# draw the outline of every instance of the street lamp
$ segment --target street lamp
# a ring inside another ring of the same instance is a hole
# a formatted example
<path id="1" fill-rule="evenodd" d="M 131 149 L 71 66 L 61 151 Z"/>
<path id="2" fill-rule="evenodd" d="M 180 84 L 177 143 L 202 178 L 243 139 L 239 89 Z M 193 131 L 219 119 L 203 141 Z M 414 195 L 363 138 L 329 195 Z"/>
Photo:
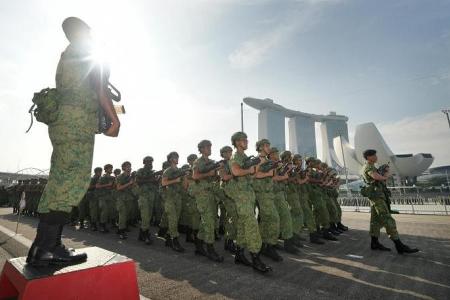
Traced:
<path id="1" fill-rule="evenodd" d="M 449 118 L 450 109 L 445 109 L 441 111 L 446 115 L 448 122 L 450 128 L 450 116 Z"/>

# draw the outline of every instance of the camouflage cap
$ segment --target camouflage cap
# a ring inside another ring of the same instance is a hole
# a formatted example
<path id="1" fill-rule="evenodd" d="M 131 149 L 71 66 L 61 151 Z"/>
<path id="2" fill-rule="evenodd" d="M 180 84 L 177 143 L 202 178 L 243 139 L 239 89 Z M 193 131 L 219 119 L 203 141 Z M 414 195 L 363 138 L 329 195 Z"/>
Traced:
<path id="1" fill-rule="evenodd" d="M 194 161 L 199 157 L 195 154 L 191 154 L 187 157 L 187 161 L 190 162 L 190 161 Z"/>
<path id="2" fill-rule="evenodd" d="M 118 168 L 113 171 L 113 172 L 115 175 L 119 175 L 121 173 L 121 169 Z"/>
<path id="3" fill-rule="evenodd" d="M 247 137 L 246 133 L 240 131 L 235 133 L 231 136 L 231 142 L 233 146 L 235 146 L 235 142 L 241 139 L 246 139 Z"/>
<path id="4" fill-rule="evenodd" d="M 101 172 L 104 170 L 100 167 L 96 167 L 94 170 L 94 173 Z"/>
<path id="5" fill-rule="evenodd" d="M 310 164 L 314 162 L 315 160 L 315 158 L 313 157 L 306 157 L 305 160 L 307 164 Z"/>
<path id="6" fill-rule="evenodd" d="M 69 17 L 64 20 L 62 24 L 62 28 L 66 36 L 69 40 L 70 41 L 75 33 L 77 32 L 84 31 L 90 31 L 90 27 L 84 21 L 79 18 L 75 17 Z"/>
<path id="7" fill-rule="evenodd" d="M 279 153 L 279 151 L 277 147 L 272 147 L 270 150 L 270 154 L 275 153 Z"/>
<path id="8" fill-rule="evenodd" d="M 127 161 L 126 161 L 124 162 L 123 162 L 121 166 L 122 168 L 122 169 L 126 166 L 131 166 L 131 162 Z"/>
<path id="9" fill-rule="evenodd" d="M 258 141 L 257 140 L 255 147 L 256 145 L 256 151 L 260 151 L 262 149 L 260 148 L 267 144 L 270 145 L 270 141 L 267 139 L 262 139 Z"/>
<path id="10" fill-rule="evenodd" d="M 170 152 L 167 156 L 167 161 L 168 161 L 172 158 L 176 158 L 174 157 L 178 158 L 179 156 L 177 152 L 173 151 L 174 152 Z"/>
<path id="11" fill-rule="evenodd" d="M 302 158 L 303 157 L 299 154 L 295 154 L 293 157 L 293 160 L 301 160 Z"/>
<path id="12" fill-rule="evenodd" d="M 285 151 L 283 151 L 280 156 L 281 160 L 285 161 L 291 158 L 292 156 L 292 155 L 291 151 L 287 150 Z"/>
<path id="13" fill-rule="evenodd" d="M 229 152 L 231 151 L 232 153 L 233 149 L 229 146 L 225 146 L 220 149 L 220 153 L 222 156 L 225 152 Z"/>
<path id="14" fill-rule="evenodd" d="M 105 165 L 104 166 L 104 170 L 111 169 L 113 169 L 113 165 L 111 164 L 107 164 Z"/>
<path id="15" fill-rule="evenodd" d="M 200 149 L 207 146 L 211 146 L 212 145 L 211 141 L 207 140 L 203 140 L 198 143 L 198 148 L 200 152 Z"/>
<path id="16" fill-rule="evenodd" d="M 143 163 L 145 164 L 147 162 L 153 162 L 154 161 L 153 157 L 149 156 L 147 156 L 143 158 Z"/>

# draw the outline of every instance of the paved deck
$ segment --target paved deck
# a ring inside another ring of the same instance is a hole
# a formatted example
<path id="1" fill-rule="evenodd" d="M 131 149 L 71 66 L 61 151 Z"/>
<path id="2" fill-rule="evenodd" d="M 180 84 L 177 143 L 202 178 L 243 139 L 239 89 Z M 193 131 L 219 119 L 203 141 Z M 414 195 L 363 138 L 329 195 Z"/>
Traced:
<path id="1" fill-rule="evenodd" d="M 224 252 L 221 241 L 215 245 L 225 257 L 225 262 L 221 264 L 210 263 L 206 258 L 194 256 L 194 245 L 183 243 L 187 250 L 185 254 L 177 254 L 165 247 L 162 240 L 158 240 L 151 246 L 145 246 L 136 240 L 137 229 L 132 230 L 127 241 L 120 241 L 115 234 L 104 234 L 71 228 L 65 230 L 64 242 L 74 248 L 96 246 L 128 256 L 137 262 L 138 281 L 141 294 L 151 299 L 233 298 L 248 299 L 290 299 L 307 297 L 314 299 L 450 299 L 450 216 L 436 216 L 400 215 L 395 216 L 402 239 L 406 243 L 419 247 L 422 251 L 414 255 L 404 256 L 397 255 L 394 251 L 389 253 L 372 252 L 369 248 L 368 225 L 369 213 L 344 213 L 344 223 L 352 229 L 339 237 L 339 241 L 320 246 L 307 243 L 298 256 L 283 253 L 284 261 L 280 263 L 270 262 L 275 271 L 269 276 L 257 274 L 252 269 L 234 265 L 232 256 Z M 31 241 L 34 237 L 37 219 L 24 216 L 18 232 Z M 14 231 L 17 217 L 11 214 L 11 209 L 0 209 L 0 225 Z M 10 251 L 12 256 L 24 255 L 25 247 Z M 384 233 L 381 240 L 386 246 L 393 246 Z M 8 255 L 0 248 L 0 259 L 7 259 Z M 0 240 L 0 246 L 5 241 Z"/>

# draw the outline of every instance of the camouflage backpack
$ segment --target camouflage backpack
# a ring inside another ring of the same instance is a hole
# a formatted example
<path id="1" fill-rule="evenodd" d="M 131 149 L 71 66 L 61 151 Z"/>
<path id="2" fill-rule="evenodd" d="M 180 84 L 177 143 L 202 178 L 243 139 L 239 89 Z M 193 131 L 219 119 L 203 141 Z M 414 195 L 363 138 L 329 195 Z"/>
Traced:
<path id="1" fill-rule="evenodd" d="M 32 100 L 33 104 L 30 108 L 29 111 L 31 118 L 31 122 L 29 127 L 27 131 L 28 133 L 33 124 L 33 115 L 38 122 L 44 123 L 48 125 L 56 121 L 58 114 L 58 106 L 59 108 L 58 99 L 58 93 L 56 88 L 44 88 L 40 92 L 34 93 Z"/>

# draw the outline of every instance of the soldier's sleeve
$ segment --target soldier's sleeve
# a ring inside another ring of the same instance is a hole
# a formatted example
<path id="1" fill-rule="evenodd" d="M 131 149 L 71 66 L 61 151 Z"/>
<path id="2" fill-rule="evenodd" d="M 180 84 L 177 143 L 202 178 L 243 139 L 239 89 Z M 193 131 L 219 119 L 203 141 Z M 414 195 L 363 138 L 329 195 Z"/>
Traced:
<path id="1" fill-rule="evenodd" d="M 173 168 L 170 167 L 165 170 L 164 171 L 162 177 L 168 178 L 170 173 L 171 173 L 171 169 Z"/>

